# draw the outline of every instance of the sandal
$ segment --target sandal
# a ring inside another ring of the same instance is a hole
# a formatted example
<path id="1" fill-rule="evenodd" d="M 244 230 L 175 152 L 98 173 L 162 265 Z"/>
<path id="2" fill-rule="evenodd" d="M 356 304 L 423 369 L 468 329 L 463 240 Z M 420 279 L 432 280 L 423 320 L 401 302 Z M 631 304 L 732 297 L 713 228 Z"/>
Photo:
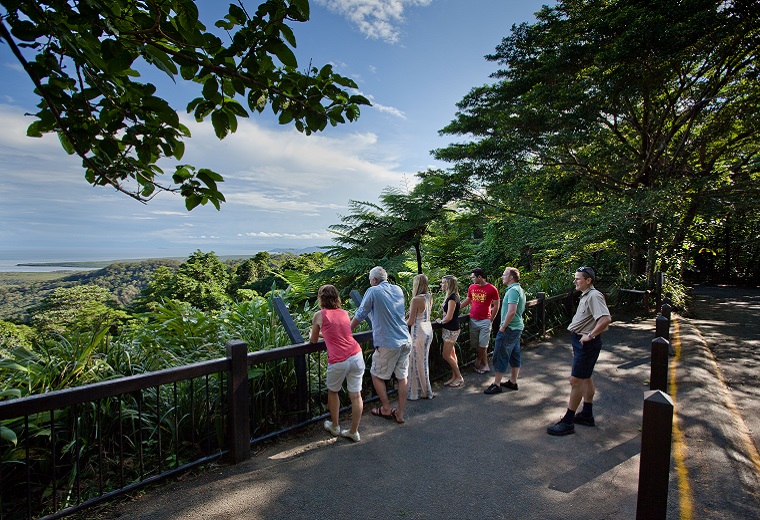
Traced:
<path id="1" fill-rule="evenodd" d="M 394 419 L 397 424 L 402 424 L 406 421 L 398 418 L 396 414 L 397 410 L 396 409 L 392 409 L 391 412 L 390 417 Z"/>
<path id="2" fill-rule="evenodd" d="M 395 419 L 394 412 L 396 410 L 390 410 L 392 411 L 388 414 L 383 414 L 382 411 L 382 407 L 378 407 L 371 410 L 371 415 L 381 417 L 388 420 Z"/>
<path id="3" fill-rule="evenodd" d="M 451 388 L 457 388 L 461 387 L 464 383 L 464 379 L 454 380 L 451 384 L 446 385 L 449 386 Z"/>

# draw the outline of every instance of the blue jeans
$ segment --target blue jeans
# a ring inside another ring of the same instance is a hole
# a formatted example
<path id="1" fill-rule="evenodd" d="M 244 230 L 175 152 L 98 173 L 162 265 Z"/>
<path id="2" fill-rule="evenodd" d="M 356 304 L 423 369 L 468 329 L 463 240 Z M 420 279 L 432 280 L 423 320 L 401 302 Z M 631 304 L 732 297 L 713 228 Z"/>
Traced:
<path id="1" fill-rule="evenodd" d="M 493 363 L 495 372 L 506 373 L 508 367 L 517 368 L 521 367 L 521 358 L 520 341 L 522 329 L 514 330 L 508 328 L 506 332 L 498 331 L 495 340 L 493 354 Z"/>

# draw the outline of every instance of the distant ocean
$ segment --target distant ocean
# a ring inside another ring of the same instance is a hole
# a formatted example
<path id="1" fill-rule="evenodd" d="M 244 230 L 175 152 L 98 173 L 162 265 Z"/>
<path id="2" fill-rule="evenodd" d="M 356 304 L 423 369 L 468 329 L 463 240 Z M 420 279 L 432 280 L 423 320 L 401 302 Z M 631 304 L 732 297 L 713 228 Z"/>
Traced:
<path id="1" fill-rule="evenodd" d="M 100 267 L 62 266 L 60 265 L 54 265 L 54 262 L 48 262 L 36 260 L 35 261 L 23 260 L 0 260 L 0 272 L 44 272 L 67 271 L 85 271 L 99 269 Z M 18 265 L 20 264 L 46 264 L 44 265 Z"/>

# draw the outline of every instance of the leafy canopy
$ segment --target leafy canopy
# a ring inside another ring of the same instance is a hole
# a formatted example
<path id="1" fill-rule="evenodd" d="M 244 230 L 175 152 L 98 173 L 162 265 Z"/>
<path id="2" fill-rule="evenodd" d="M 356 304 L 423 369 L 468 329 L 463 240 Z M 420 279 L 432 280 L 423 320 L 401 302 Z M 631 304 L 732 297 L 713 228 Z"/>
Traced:
<path id="1" fill-rule="evenodd" d="M 28 127 L 27 135 L 38 137 L 55 131 L 67 153 L 81 156 L 87 182 L 95 186 L 110 186 L 144 203 L 161 191 L 180 192 L 188 210 L 210 202 L 218 209 L 225 199 L 218 186 L 224 177 L 208 169 L 185 164 L 176 165 L 169 184 L 161 180 L 164 171 L 158 164 L 163 157 L 181 161 L 190 132 L 180 121 L 176 109 L 157 93 L 154 84 L 140 82 L 139 69 L 146 66 L 162 71 L 174 81 L 197 82 L 200 93 L 186 107 L 199 123 L 209 117 L 219 140 L 236 131 L 239 118 L 270 107 L 282 125 L 291 124 L 306 135 L 359 118 L 360 106 L 370 104 L 365 97 L 347 91 L 357 87 L 354 81 L 334 73 L 331 65 L 299 71 L 293 50 L 297 42 L 289 23 L 309 20 L 309 0 L 266 0 L 253 11 L 242 1 L 230 5 L 227 15 L 215 24 L 224 40 L 202 23 L 195 0 L 136 1 L 130 0 L 90 0 L 75 2 L 67 0 L 1 0 L 6 12 L 0 12 L 0 41 L 7 44 L 33 82 L 40 101 L 35 121 Z"/>
<path id="2" fill-rule="evenodd" d="M 536 13 L 536 23 L 517 25 L 488 59 L 501 65 L 494 84 L 475 88 L 459 103 L 457 116 L 441 133 L 467 138 L 434 152 L 435 157 L 453 163 L 448 182 L 469 191 L 468 200 L 484 199 L 482 210 L 501 217 L 519 215 L 533 221 L 534 237 L 539 237 L 548 220 L 553 234 L 584 245 L 595 244 L 593 255 L 611 247 L 635 272 L 645 268 L 650 277 L 656 268 L 679 275 L 700 222 L 731 214 L 737 208 L 756 209 L 760 188 L 760 66 L 760 22 L 756 1 L 670 0 L 660 2 L 563 0 Z M 535 251 L 549 249 L 539 243 Z"/>

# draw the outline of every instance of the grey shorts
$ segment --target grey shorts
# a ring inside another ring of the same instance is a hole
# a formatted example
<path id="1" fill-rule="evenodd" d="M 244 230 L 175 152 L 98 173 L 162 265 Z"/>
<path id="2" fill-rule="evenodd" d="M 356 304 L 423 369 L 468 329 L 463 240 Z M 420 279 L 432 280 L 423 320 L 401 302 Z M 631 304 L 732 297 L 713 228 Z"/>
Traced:
<path id="1" fill-rule="evenodd" d="M 476 345 L 480 348 L 488 348 L 490 340 L 492 322 L 490 319 L 478 320 L 470 319 L 469 325 L 470 339 L 471 345 Z"/>
<path id="2" fill-rule="evenodd" d="M 390 380 L 394 373 L 399 381 L 406 379 L 408 375 L 409 357 L 411 350 L 411 343 L 408 343 L 399 348 L 376 347 L 375 351 L 372 356 L 372 364 L 370 372 L 373 376 L 383 380 Z"/>

